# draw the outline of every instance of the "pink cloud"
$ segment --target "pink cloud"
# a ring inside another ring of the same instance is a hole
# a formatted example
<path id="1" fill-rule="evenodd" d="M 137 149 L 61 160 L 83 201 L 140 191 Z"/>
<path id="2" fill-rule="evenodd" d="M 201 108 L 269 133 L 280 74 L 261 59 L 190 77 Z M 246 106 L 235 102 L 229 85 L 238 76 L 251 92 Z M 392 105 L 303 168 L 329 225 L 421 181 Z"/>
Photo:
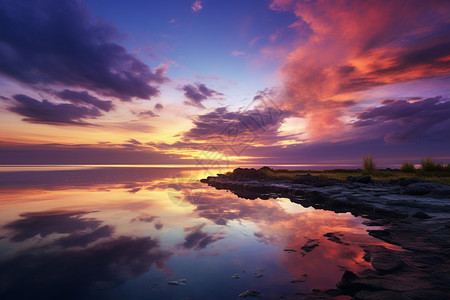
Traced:
<path id="1" fill-rule="evenodd" d="M 298 30 L 298 36 L 304 35 L 304 28 L 308 27 L 310 34 L 305 42 L 300 39 L 294 51 L 290 51 L 284 64 L 280 69 L 285 91 L 283 108 L 297 112 L 308 120 L 308 132 L 314 138 L 325 138 L 339 135 L 345 125 L 343 117 L 348 116 L 350 104 L 361 101 L 356 92 L 369 90 L 377 87 L 418 80 L 429 77 L 446 75 L 450 74 L 449 53 L 450 38 L 447 33 L 450 28 L 447 17 L 450 12 L 450 3 L 439 1 L 421 2 L 401 1 L 391 2 L 385 5 L 374 5 L 370 3 L 358 1 L 314 1 L 274 0 L 270 6 L 273 10 L 280 11 L 286 10 L 294 13 L 299 19 L 290 27 Z M 264 53 L 275 58 L 280 54 L 271 52 Z"/>
<path id="2" fill-rule="evenodd" d="M 194 12 L 199 12 L 203 8 L 202 4 L 200 0 L 196 0 L 198 1 L 194 1 L 191 7 Z"/>

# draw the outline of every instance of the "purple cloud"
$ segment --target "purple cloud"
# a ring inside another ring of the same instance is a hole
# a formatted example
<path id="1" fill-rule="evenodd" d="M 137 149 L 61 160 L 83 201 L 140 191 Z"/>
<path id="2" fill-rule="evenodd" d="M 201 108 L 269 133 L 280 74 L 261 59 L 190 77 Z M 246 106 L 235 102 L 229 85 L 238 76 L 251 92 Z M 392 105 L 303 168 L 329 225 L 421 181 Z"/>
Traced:
<path id="1" fill-rule="evenodd" d="M 94 118 L 102 115 L 100 111 L 95 107 L 91 108 L 69 104 L 55 104 L 45 99 L 40 101 L 22 94 L 19 94 L 12 97 L 15 101 L 15 105 L 7 109 L 10 111 L 25 117 L 23 121 L 34 123 L 38 123 L 54 125 L 66 125 L 70 124 L 75 125 L 90 125 L 82 120 L 85 118 Z"/>
<path id="2" fill-rule="evenodd" d="M 159 117 L 159 115 L 150 110 L 146 111 L 144 111 L 139 113 L 138 116 L 142 118 L 155 117 Z"/>
<path id="3" fill-rule="evenodd" d="M 104 111 L 109 112 L 113 107 L 112 101 L 102 100 L 98 99 L 98 98 L 91 95 L 86 91 L 83 91 L 79 92 L 66 89 L 64 90 L 56 93 L 56 97 L 57 96 L 61 99 L 67 100 L 75 104 L 81 103 L 88 104 L 92 105 Z"/>
<path id="4" fill-rule="evenodd" d="M 154 109 L 157 111 L 159 111 L 163 109 L 164 107 L 161 103 L 157 103 L 156 105 L 155 103 Z"/>
<path id="5" fill-rule="evenodd" d="M 184 232 L 189 232 L 185 237 L 185 239 L 183 243 L 179 245 L 180 247 L 188 250 L 192 249 L 197 250 L 201 250 L 205 248 L 209 245 L 225 237 L 221 234 L 209 234 L 201 229 L 207 224 L 204 223 L 196 226 L 188 227 L 184 228 Z"/>
<path id="6" fill-rule="evenodd" d="M 441 97 L 435 97 L 422 100 L 386 100 L 382 102 L 382 106 L 370 108 L 363 112 L 357 115 L 358 121 L 352 124 L 356 129 L 368 133 L 372 136 L 382 136 L 387 143 L 402 143 L 414 140 L 445 139 L 450 130 L 450 101 Z"/>
<path id="7" fill-rule="evenodd" d="M 189 84 L 185 85 L 181 88 L 185 96 L 189 100 L 184 102 L 184 104 L 194 106 L 200 108 L 205 108 L 202 103 L 205 100 L 209 98 L 217 98 L 223 95 L 223 94 L 209 88 L 204 84 L 200 83 L 196 83 L 193 85 Z"/>
<path id="8" fill-rule="evenodd" d="M 37 87 L 58 84 L 70 87 L 77 87 L 92 91 L 105 96 L 112 96 L 128 102 L 133 97 L 149 99 L 159 93 L 158 88 L 148 83 L 160 84 L 168 79 L 163 76 L 165 68 L 159 68 L 153 71 L 144 63 L 128 52 L 125 48 L 114 42 L 118 35 L 115 28 L 91 17 L 86 7 L 79 1 L 53 1 L 49 0 L 25 2 L 10 0 L 0 1 L 0 28 L 9 28 L 0 35 L 0 73 L 23 83 Z"/>

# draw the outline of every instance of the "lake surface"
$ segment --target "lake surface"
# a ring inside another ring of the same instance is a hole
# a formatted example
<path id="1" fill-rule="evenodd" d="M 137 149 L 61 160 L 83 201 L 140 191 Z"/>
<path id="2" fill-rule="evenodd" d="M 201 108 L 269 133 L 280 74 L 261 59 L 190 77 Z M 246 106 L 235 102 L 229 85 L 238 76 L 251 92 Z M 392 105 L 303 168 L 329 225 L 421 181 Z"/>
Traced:
<path id="1" fill-rule="evenodd" d="M 197 168 L 163 167 L 106 167 L 93 166 L 70 168 L 0 168 L 0 299 L 242 299 L 237 295 L 249 289 L 257 289 L 263 293 L 265 299 L 298 298 L 298 293 L 308 293 L 314 288 L 323 289 L 334 288 L 346 269 L 357 272 L 370 267 L 363 259 L 361 244 L 385 244 L 367 234 L 362 218 L 356 218 L 348 213 L 338 214 L 328 211 L 305 208 L 286 199 L 250 200 L 239 198 L 230 192 L 209 187 L 197 180 L 229 170 L 205 170 Z M 332 232 L 339 232 L 342 243 L 333 242 L 323 235 Z"/>

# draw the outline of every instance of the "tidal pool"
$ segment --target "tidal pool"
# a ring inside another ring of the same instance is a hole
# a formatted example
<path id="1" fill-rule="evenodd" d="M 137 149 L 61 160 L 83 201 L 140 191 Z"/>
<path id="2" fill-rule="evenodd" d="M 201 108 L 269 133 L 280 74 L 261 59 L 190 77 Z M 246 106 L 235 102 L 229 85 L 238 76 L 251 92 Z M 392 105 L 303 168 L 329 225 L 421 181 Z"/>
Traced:
<path id="1" fill-rule="evenodd" d="M 301 293 L 309 293 L 313 288 L 324 289 L 334 288 L 345 270 L 357 272 L 371 267 L 363 258 L 362 244 L 386 244 L 368 235 L 362 219 L 348 213 L 338 214 L 328 211 L 305 208 L 286 199 L 254 200 L 243 199 L 225 190 L 218 190 L 200 183 L 198 179 L 228 170 L 203 170 L 198 168 L 114 167 L 97 167 L 84 168 L 35 168 L 0 171 L 0 299 L 240 299 L 239 294 L 249 289 L 255 289 L 264 293 L 264 299 L 301 299 Z M 337 238 L 329 239 L 328 233 L 334 233 Z"/>

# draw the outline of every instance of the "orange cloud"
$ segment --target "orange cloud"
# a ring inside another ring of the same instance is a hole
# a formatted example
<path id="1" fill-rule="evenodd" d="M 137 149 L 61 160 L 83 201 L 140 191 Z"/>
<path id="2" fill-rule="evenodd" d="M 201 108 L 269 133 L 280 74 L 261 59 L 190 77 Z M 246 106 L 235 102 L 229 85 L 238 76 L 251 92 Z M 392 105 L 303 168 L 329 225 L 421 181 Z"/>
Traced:
<path id="1" fill-rule="evenodd" d="M 450 53 L 450 38 L 447 33 L 450 28 L 449 15 L 450 3 L 442 1 L 408 1 L 382 2 L 342 1 L 313 1 L 274 0 L 270 5 L 271 9 L 279 11 L 286 10 L 291 11 L 300 19 L 293 27 L 302 32 L 302 28 L 309 27 L 312 32 L 307 41 L 290 53 L 287 60 L 280 70 L 284 82 L 285 96 L 282 101 L 285 109 L 295 111 L 300 115 L 308 119 L 308 131 L 313 138 L 323 138 L 327 136 L 334 135 L 342 129 L 344 124 L 342 117 L 346 115 L 347 109 L 358 101 L 355 92 L 374 88 L 380 86 L 450 74 L 450 63 L 447 59 Z"/>

